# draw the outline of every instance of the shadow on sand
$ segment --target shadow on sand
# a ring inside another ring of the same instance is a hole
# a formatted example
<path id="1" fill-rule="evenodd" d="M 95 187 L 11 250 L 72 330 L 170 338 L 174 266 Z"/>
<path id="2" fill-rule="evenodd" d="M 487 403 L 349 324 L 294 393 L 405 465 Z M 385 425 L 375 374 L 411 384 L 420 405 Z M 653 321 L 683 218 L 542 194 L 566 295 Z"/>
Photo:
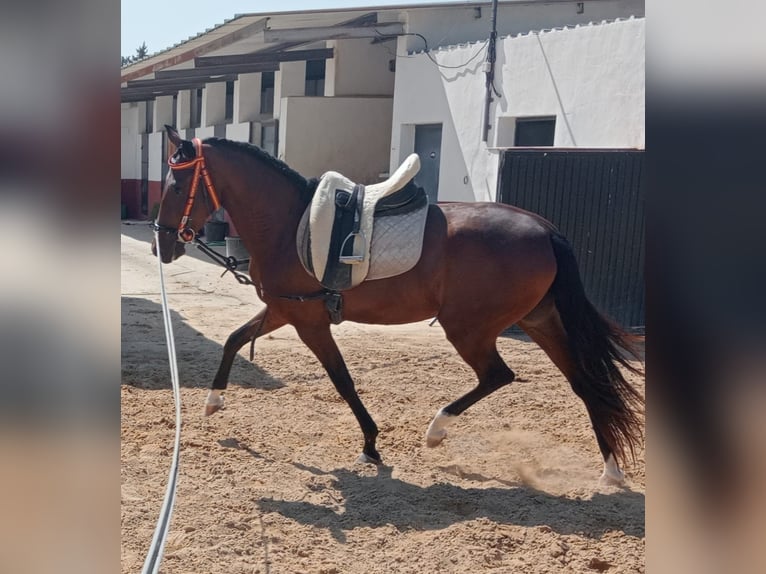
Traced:
<path id="1" fill-rule="evenodd" d="M 497 523 L 530 527 L 545 526 L 560 534 L 577 534 L 596 539 L 611 531 L 620 530 L 631 536 L 644 537 L 645 499 L 644 494 L 622 489 L 608 494 L 597 493 L 588 499 L 569 498 L 540 491 L 520 483 L 507 487 L 473 488 L 447 483 L 420 486 L 392 477 L 392 467 L 379 466 L 377 476 L 364 476 L 343 468 L 328 471 L 293 463 L 296 468 L 316 476 L 323 475 L 331 476 L 333 488 L 339 490 L 344 500 L 344 510 L 340 512 L 326 506 L 304 501 L 291 501 L 261 498 L 258 505 L 263 512 L 275 512 L 300 523 L 329 530 L 337 541 L 346 542 L 345 532 L 360 527 L 377 527 L 392 525 L 399 530 L 439 530 L 460 522 L 485 517 Z"/>
<path id="2" fill-rule="evenodd" d="M 122 341 L 122 383 L 149 389 L 170 387 L 170 374 L 161 308 L 159 304 L 143 298 L 122 296 L 121 301 Z M 188 325 L 180 314 L 171 309 L 171 316 L 177 353 L 180 383 L 183 387 L 209 388 L 220 362 L 223 351 L 222 345 L 206 337 L 200 332 Z M 230 385 L 269 390 L 281 388 L 284 384 L 238 354 L 234 361 L 230 377 Z M 256 342 L 255 357 L 257 362 L 258 346 Z"/>

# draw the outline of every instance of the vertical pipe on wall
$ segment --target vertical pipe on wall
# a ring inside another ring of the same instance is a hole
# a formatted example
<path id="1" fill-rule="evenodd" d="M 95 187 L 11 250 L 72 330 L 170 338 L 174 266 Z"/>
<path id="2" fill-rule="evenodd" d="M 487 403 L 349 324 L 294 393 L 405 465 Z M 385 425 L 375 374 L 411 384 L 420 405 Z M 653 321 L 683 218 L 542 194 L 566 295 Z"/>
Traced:
<path id="1" fill-rule="evenodd" d="M 484 115 L 481 130 L 481 141 L 487 143 L 487 136 L 490 127 L 489 122 L 489 109 L 492 102 L 492 90 L 494 89 L 495 73 L 495 42 L 497 38 L 497 0 L 492 0 L 492 19 L 490 23 L 489 44 L 487 47 L 487 59 L 484 63 L 484 72 L 486 75 L 485 85 L 486 89 L 486 94 L 484 98 Z"/>
<path id="2" fill-rule="evenodd" d="M 486 75 L 485 86 L 486 91 L 483 114 L 482 135 L 482 141 L 486 143 L 488 138 L 489 125 L 490 107 L 492 101 L 492 94 L 494 78 L 494 67 L 496 56 L 496 38 L 497 34 L 496 25 L 498 0 L 493 0 L 492 5 L 491 28 L 486 59 L 484 69 Z"/>

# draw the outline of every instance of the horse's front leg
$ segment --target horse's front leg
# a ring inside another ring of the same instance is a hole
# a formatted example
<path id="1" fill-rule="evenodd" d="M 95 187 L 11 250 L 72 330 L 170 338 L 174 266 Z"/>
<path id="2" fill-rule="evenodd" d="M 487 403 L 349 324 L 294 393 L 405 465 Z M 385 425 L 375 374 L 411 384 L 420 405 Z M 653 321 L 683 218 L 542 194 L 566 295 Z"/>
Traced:
<path id="1" fill-rule="evenodd" d="M 221 392 L 227 388 L 229 375 L 234 359 L 241 348 L 254 337 L 259 337 L 269 333 L 286 324 L 287 323 L 266 307 L 255 316 L 229 336 L 224 346 L 223 356 L 218 370 L 213 381 L 212 386 L 207 398 L 205 406 L 205 414 L 210 415 L 219 410 L 223 405 L 223 399 Z"/>
<path id="2" fill-rule="evenodd" d="M 376 439 L 378 432 L 376 425 L 358 396 L 352 379 L 348 371 L 344 360 L 331 334 L 329 324 L 318 327 L 296 327 L 299 337 L 315 355 L 326 370 L 335 387 L 342 398 L 347 402 L 361 427 L 364 437 L 364 444 L 362 454 L 358 457 L 357 462 L 380 464 L 382 459 L 376 449 Z"/>

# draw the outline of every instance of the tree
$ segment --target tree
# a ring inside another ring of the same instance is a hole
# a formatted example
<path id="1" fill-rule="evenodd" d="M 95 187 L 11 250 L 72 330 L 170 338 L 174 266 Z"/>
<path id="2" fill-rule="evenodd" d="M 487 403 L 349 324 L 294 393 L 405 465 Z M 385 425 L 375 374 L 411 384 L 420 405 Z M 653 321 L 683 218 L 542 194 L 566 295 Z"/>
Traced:
<path id="1" fill-rule="evenodd" d="M 147 57 L 148 55 L 148 47 L 144 41 L 136 50 L 135 55 L 131 56 L 121 56 L 121 66 L 125 66 L 135 62 L 137 62 Z"/>
<path id="2" fill-rule="evenodd" d="M 143 42 L 141 46 L 139 46 L 136 50 L 136 54 L 133 61 L 138 61 L 143 59 L 147 57 L 148 55 L 148 49 L 145 42 Z"/>

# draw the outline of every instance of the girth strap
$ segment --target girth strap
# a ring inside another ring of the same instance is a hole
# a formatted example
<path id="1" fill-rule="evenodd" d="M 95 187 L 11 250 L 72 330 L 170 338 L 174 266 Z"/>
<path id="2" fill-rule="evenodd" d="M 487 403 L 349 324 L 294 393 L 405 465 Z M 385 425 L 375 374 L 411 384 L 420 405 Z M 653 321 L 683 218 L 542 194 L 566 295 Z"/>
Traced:
<path id="1" fill-rule="evenodd" d="M 280 298 L 290 300 L 302 302 L 318 300 L 324 300 L 326 308 L 329 314 L 332 324 L 340 324 L 343 320 L 343 296 L 340 292 L 329 290 L 322 291 L 304 295 L 280 295 Z"/>

